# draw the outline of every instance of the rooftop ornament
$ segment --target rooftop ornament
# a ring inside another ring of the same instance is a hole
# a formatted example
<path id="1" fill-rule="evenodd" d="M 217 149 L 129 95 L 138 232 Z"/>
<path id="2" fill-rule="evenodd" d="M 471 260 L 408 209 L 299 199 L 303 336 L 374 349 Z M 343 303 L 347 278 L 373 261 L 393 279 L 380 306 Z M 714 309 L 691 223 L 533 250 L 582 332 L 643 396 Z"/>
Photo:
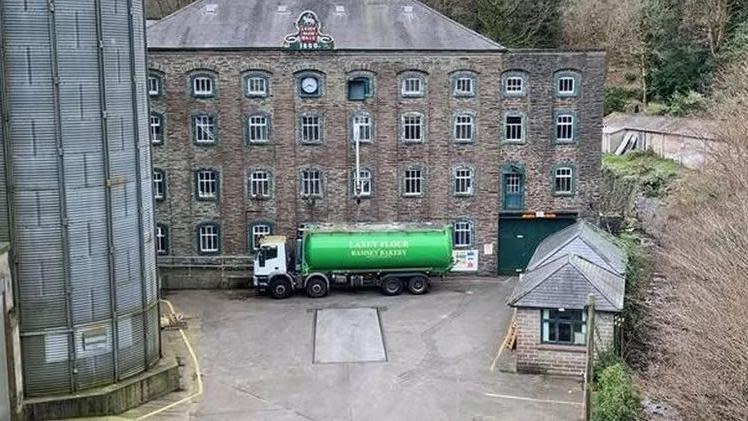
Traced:
<path id="1" fill-rule="evenodd" d="M 284 42 L 284 48 L 301 51 L 314 50 L 330 50 L 334 49 L 334 40 L 330 35 L 321 33 L 321 23 L 315 12 L 307 10 L 301 13 L 296 23 L 297 32 L 286 36 Z"/>

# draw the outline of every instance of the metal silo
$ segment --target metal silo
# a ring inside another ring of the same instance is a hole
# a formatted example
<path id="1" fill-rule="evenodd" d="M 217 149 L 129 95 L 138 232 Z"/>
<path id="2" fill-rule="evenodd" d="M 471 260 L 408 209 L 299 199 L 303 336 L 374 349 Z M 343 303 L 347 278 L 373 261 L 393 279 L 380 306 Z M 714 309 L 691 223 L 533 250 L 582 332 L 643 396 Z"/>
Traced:
<path id="1" fill-rule="evenodd" d="M 141 372 L 158 361 L 160 352 L 156 269 L 153 239 L 153 212 L 150 152 L 148 139 L 144 26 L 141 0 L 0 0 L 0 99 L 2 107 L 2 175 L 5 181 L 0 191 L 0 241 L 10 241 L 20 323 L 25 393 L 29 396 L 69 393 L 121 380 Z"/>

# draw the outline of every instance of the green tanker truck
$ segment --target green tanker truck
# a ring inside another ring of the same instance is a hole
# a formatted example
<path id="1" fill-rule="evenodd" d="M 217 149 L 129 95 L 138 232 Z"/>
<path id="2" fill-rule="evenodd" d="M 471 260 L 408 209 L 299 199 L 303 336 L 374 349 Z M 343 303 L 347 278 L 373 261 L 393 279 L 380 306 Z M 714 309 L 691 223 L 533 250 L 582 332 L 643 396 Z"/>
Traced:
<path id="1" fill-rule="evenodd" d="M 432 278 L 444 276 L 452 267 L 452 227 L 431 224 L 345 225 L 329 224 L 304 227 L 299 233 L 294 251 L 290 252 L 287 238 L 282 236 L 270 236 L 262 238 L 254 262 L 253 287 L 269 292 L 273 298 L 287 298 L 297 290 L 303 290 L 312 298 L 324 297 L 335 286 L 359 287 L 368 286 L 379 287 L 385 295 L 398 295 L 406 289 L 413 294 L 424 294 L 428 289 Z"/>

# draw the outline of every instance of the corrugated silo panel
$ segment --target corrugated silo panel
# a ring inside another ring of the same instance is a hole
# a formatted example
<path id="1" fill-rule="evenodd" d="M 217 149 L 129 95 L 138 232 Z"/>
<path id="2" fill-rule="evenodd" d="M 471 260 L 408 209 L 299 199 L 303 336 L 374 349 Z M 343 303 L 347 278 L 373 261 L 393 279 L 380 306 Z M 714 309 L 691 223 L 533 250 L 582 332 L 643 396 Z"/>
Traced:
<path id="1" fill-rule="evenodd" d="M 117 305 L 117 313 L 122 314 L 135 311 L 143 308 L 142 291 L 143 284 L 139 271 L 133 264 L 138 258 L 137 250 L 128 249 L 130 250 L 117 250 L 115 253 L 115 270 Z"/>
<path id="2" fill-rule="evenodd" d="M 76 366 L 78 370 L 76 380 L 78 389 L 84 389 L 108 384 L 114 382 L 114 372 L 112 324 L 108 321 L 100 324 L 92 324 L 76 329 L 75 335 L 76 357 Z"/>
<path id="3" fill-rule="evenodd" d="M 71 393 L 71 382 L 69 369 L 70 335 L 65 333 L 45 335 L 27 336 L 21 338 L 24 379 L 24 390 L 27 396 L 32 396 Z"/>
<path id="4" fill-rule="evenodd" d="M 145 369 L 145 328 L 144 324 L 143 313 L 138 313 L 120 318 L 118 322 L 119 342 L 119 355 L 120 375 L 122 379 L 138 373 Z"/>
<path id="5" fill-rule="evenodd" d="M 159 321 L 158 306 L 155 305 L 149 309 L 146 314 L 146 325 L 147 355 L 147 361 L 150 366 L 160 358 L 159 339 L 159 332 L 160 326 Z"/>
<path id="6" fill-rule="evenodd" d="M 109 278 L 108 264 L 101 265 L 101 259 L 77 259 L 71 266 L 71 279 L 76 280 L 71 285 L 71 307 L 74 324 L 81 324 L 110 319 L 112 312 L 110 288 L 109 283 L 103 283 L 99 280 Z"/>

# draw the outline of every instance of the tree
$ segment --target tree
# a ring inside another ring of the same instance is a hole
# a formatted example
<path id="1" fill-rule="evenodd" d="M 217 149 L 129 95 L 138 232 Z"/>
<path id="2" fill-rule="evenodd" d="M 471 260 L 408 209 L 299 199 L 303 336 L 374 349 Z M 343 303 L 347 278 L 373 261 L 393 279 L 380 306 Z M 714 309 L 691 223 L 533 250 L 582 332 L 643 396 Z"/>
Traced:
<path id="1" fill-rule="evenodd" d="M 533 1 L 519 0 L 477 0 L 477 9 L 479 29 L 482 33 L 496 40 L 505 46 L 511 48 L 556 48 L 560 42 L 560 2 L 556 0 L 537 0 Z"/>

